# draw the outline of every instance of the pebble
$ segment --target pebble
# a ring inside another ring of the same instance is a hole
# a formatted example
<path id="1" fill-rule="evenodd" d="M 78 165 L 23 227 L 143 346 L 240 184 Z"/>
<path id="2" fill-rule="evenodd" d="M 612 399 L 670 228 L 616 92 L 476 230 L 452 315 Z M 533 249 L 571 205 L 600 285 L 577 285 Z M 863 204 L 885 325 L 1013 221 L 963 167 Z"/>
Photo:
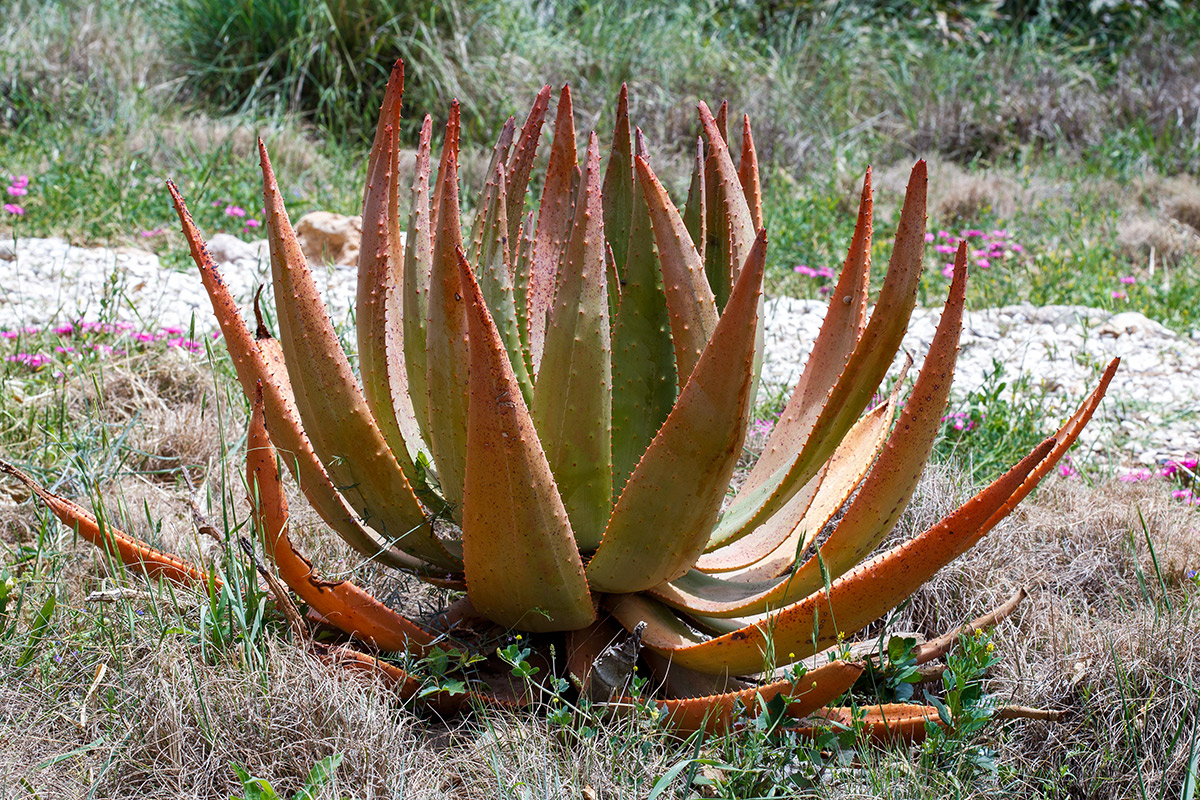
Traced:
<path id="1" fill-rule="evenodd" d="M 1051 430 L 1090 392 L 1105 364 L 1115 356 L 1123 360 L 1099 414 L 1082 437 L 1083 451 L 1120 465 L 1152 464 L 1200 453 L 1200 330 L 1182 336 L 1137 312 L 1119 313 L 1079 306 L 1021 304 L 966 312 L 951 407 L 981 388 L 1027 379 L 1025 390 L 1041 404 Z M 134 248 L 82 248 L 60 239 L 0 239 L 0 329 L 86 320 L 127 321 L 144 330 L 175 326 L 206 332 L 216 328 L 209 302 L 195 270 L 177 271 L 162 267 L 156 254 Z M 781 297 L 769 299 L 765 307 L 766 338 L 761 397 L 788 392 L 798 378 L 824 317 L 826 301 Z M 246 314 L 256 287 L 271 282 L 267 241 L 247 242 L 224 233 L 209 239 L 209 250 Z M 314 269 L 314 277 L 337 322 L 350 320 L 358 281 L 355 268 L 327 266 Z M 919 366 L 932 339 L 941 309 L 917 308 L 902 344 Z"/>

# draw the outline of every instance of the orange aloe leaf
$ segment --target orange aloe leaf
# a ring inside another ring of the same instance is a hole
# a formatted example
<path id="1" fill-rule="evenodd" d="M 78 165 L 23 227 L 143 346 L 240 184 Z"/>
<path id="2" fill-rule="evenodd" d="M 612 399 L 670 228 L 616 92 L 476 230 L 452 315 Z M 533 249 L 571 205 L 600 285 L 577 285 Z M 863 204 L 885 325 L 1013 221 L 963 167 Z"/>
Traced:
<path id="1" fill-rule="evenodd" d="M 603 540 L 588 567 L 588 578 L 600 591 L 617 592 L 641 591 L 684 574 L 702 552 L 743 444 L 749 410 L 755 336 L 767 241 L 765 231 L 761 230 L 725 313 L 676 404 L 635 469 L 613 511 Z"/>
<path id="2" fill-rule="evenodd" d="M 329 581 L 321 579 L 312 568 L 312 564 L 293 546 L 288 531 L 289 512 L 277 464 L 276 451 L 268 438 L 261 385 L 255 399 L 248 433 L 246 477 L 257 528 L 265 550 L 289 588 L 333 626 L 384 651 L 405 651 L 424 656 L 434 637 L 412 622 L 397 614 L 350 581 Z"/>
<path id="3" fill-rule="evenodd" d="M 463 511 L 463 547 L 468 596 L 478 612 L 501 624 L 533 631 L 579 629 L 595 620 L 595 612 L 571 525 L 503 344 L 465 257 L 459 252 L 460 277 L 470 332 L 470 394 L 465 503 Z"/>
<path id="4" fill-rule="evenodd" d="M 602 538 L 612 503 L 612 405 L 611 348 L 604 247 L 601 183 L 597 137 L 593 132 L 587 151 L 585 184 L 580 193 L 557 294 L 549 318 L 542 362 L 532 408 L 532 417 L 569 516 L 579 549 L 586 551 L 594 550 Z"/>
<path id="5" fill-rule="evenodd" d="M 755 231 L 763 226 L 762 196 L 757 156 L 748 115 L 743 115 L 743 126 L 742 147 L 738 170 L 738 177 L 749 208 L 751 224 Z"/>
<path id="6" fill-rule="evenodd" d="M 424 442 L 429 442 L 429 401 L 426 334 L 425 323 L 429 310 L 429 297 L 433 255 L 433 242 L 430 203 L 430 154 L 432 130 L 432 118 L 426 114 L 421 129 L 416 153 L 401 284 L 402 290 L 403 352 L 412 407 Z"/>
<path id="7" fill-rule="evenodd" d="M 787 697 L 787 715 L 797 719 L 809 716 L 838 698 L 851 688 L 864 671 L 861 664 L 842 661 L 832 661 L 814 669 L 795 679 L 785 679 L 738 691 L 694 698 L 658 700 L 657 704 L 671 726 L 682 733 L 692 733 L 701 730 L 716 734 L 727 733 L 733 724 L 735 711 L 741 706 L 750 717 L 757 717 L 766 703 L 781 695 Z"/>
<path id="8" fill-rule="evenodd" d="M 775 443 L 791 456 L 757 487 L 734 501 L 726 511 L 713 534 L 710 548 L 731 541 L 751 531 L 777 510 L 817 472 L 852 425 L 859 418 L 882 381 L 898 350 L 915 304 L 924 254 L 925 201 L 927 178 L 924 162 L 919 161 L 914 167 L 902 209 L 890 266 L 870 321 L 833 386 L 809 417 L 812 421 L 789 426 L 788 438 L 778 437 Z"/>
<path id="9" fill-rule="evenodd" d="M 900 545 L 869 560 L 832 583 L 828 593 L 823 589 L 774 613 L 767 620 L 694 645 L 663 636 L 656 643 L 645 637 L 646 644 L 686 667 L 704 672 L 725 669 L 736 675 L 761 671 L 767 654 L 789 653 L 789 661 L 802 659 L 837 643 L 839 634 L 849 636 L 862 629 L 919 589 L 933 574 L 963 552 L 962 542 L 971 540 L 977 529 L 1012 495 L 1032 469 L 1054 447 L 1052 438 L 1035 449 L 1031 454 L 941 522 Z M 636 614 L 617 614 L 623 625 L 637 624 Z"/>
<path id="10" fill-rule="evenodd" d="M 645 196 L 658 250 L 675 354 L 679 387 L 685 385 L 717 327 L 718 314 L 713 292 L 705 277 L 703 264 L 692 242 L 681 217 L 644 157 L 638 156 L 635 161 L 641 187 Z"/>
<path id="11" fill-rule="evenodd" d="M 150 578 L 165 578 L 185 586 L 206 587 L 211 583 L 218 588 L 221 582 L 200 568 L 173 555 L 155 549 L 143 541 L 109 525 L 100 523 L 94 516 L 72 501 L 46 489 L 17 467 L 4 461 L 0 461 L 0 471 L 17 479 L 38 497 L 64 525 L 76 532 L 79 536 L 121 562 L 126 568 L 141 573 Z"/>
<path id="12" fill-rule="evenodd" d="M 860 723 L 867 737 L 877 744 L 897 743 L 918 744 L 926 738 L 928 732 L 927 723 L 941 724 L 936 707 L 910 704 L 885 704 L 861 709 L 842 707 L 828 708 L 815 715 L 819 719 L 851 730 Z M 817 737 L 829 730 L 826 726 L 802 726 L 791 729 L 802 735 Z"/>
<path id="13" fill-rule="evenodd" d="M 505 182 L 507 187 L 506 216 L 509 225 L 508 240 L 514 256 L 516 252 L 515 244 L 520 238 L 520 227 L 524 214 L 525 196 L 545 117 L 550 102 L 551 90 L 550 85 L 544 85 L 538 94 L 517 140 L 515 150 L 509 163 Z M 524 316 L 523 310 L 519 316 Z"/>
<path id="14" fill-rule="evenodd" d="M 713 117 L 707 105 L 702 100 L 699 105 L 699 115 L 708 145 L 711 182 L 706 188 L 706 202 L 709 208 L 708 241 L 705 248 L 711 248 L 714 252 L 706 252 L 706 267 L 719 306 L 723 307 L 723 292 L 721 287 L 733 285 L 754 240 L 755 230 L 746 196 L 730 154 L 726 136 L 722 135 L 721 126 Z"/>
<path id="15" fill-rule="evenodd" d="M 364 527 L 358 516 L 334 485 L 303 430 L 280 345 L 260 323 L 257 342 L 240 316 L 238 307 L 206 248 L 181 196 L 173 183 L 167 183 L 192 255 L 211 303 L 239 381 L 249 402 L 253 402 L 257 383 L 262 380 L 267 419 L 275 432 L 275 442 L 285 456 L 284 460 L 309 502 L 325 522 L 358 552 L 398 568 L 422 568 L 428 565 L 376 540 Z"/>
<path id="16" fill-rule="evenodd" d="M 655 592 L 664 602 L 707 616 L 728 617 L 759 613 L 789 605 L 819 590 L 826 577 L 837 578 L 858 563 L 889 534 L 908 503 L 933 446 L 950 392 L 960 335 L 967 275 L 965 242 L 959 246 L 954 275 L 944 309 L 927 356 L 899 420 L 876 463 L 832 533 L 809 560 L 782 579 L 761 583 L 736 583 L 697 574 Z"/>
<path id="17" fill-rule="evenodd" d="M 750 534 L 727 546 L 701 556 L 696 569 L 707 572 L 729 572 L 759 565 L 764 560 L 772 562 L 767 569 L 779 569 L 768 577 L 775 577 L 789 568 L 841 507 L 869 469 L 884 442 L 893 420 L 897 397 L 895 391 L 887 402 L 881 404 L 856 423 L 832 455 L 825 469 L 762 526 Z M 737 580 L 749 580 L 746 576 L 738 575 Z"/>
<path id="18" fill-rule="evenodd" d="M 866 317 L 871 251 L 873 206 L 870 168 L 864 178 L 856 226 L 842 271 L 831 298 L 818 335 L 800 378 L 763 451 L 739 493 L 739 499 L 761 485 L 793 456 L 807 439 L 820 407 L 842 373 L 862 334 Z"/>
<path id="19" fill-rule="evenodd" d="M 458 568 L 458 562 L 437 539 L 403 471 L 375 423 L 333 327 L 288 218 L 264 144 L 259 143 L 264 179 L 264 198 L 282 346 L 299 414 L 313 447 L 331 478 L 341 487 L 348 502 L 387 539 L 405 551 L 446 569 Z"/>
<path id="20" fill-rule="evenodd" d="M 403 259 L 398 236 L 398 209 L 394 200 L 398 189 L 395 167 L 395 128 L 390 123 L 381 130 L 372 150 L 373 171 L 368 177 L 366 200 L 363 211 L 363 233 L 359 260 L 356 323 L 359 368 L 365 399 L 384 439 L 407 479 L 429 506 L 437 508 L 440 501 L 426 484 L 425 473 L 417 466 L 423 443 L 411 399 L 404 357 L 401 278 Z M 399 97 L 393 101 L 398 119 Z M 389 105 L 385 97 L 385 113 Z"/>
<path id="21" fill-rule="evenodd" d="M 547 320 L 557 288 L 559 268 L 568 241 L 573 213 L 574 188 L 578 169 L 572 104 L 569 86 L 564 85 L 559 99 L 553 140 L 537 222 L 527 293 L 527 311 L 528 337 L 534 375 L 539 371 L 544 346 Z"/>
<path id="22" fill-rule="evenodd" d="M 458 175 L 460 120 L 459 105 L 453 102 L 448 120 L 438 177 L 437 201 L 426 335 L 426 358 L 429 398 L 429 442 L 444 498 L 453 506 L 455 519 L 459 517 L 463 500 L 468 397 L 468 366 L 467 324 L 461 301 L 462 289 L 456 254 L 463 244 L 460 221 Z"/>
<path id="23" fill-rule="evenodd" d="M 470 262 L 481 270 L 481 255 L 485 247 L 484 236 L 503 244 L 506 258 L 508 246 L 507 199 L 501 200 L 504 210 L 489 209 L 489 205 L 495 202 L 494 196 L 498 182 L 496 176 L 498 171 L 503 177 L 515 131 L 515 118 L 510 116 L 506 121 L 496 142 L 493 147 L 491 159 L 484 174 L 484 185 L 476 207 L 476 213 L 473 221 L 467 250 Z M 496 231 L 494 227 L 485 232 L 485 226 L 493 221 L 503 213 L 504 227 Z M 506 261 L 503 266 L 506 272 L 510 263 Z"/>

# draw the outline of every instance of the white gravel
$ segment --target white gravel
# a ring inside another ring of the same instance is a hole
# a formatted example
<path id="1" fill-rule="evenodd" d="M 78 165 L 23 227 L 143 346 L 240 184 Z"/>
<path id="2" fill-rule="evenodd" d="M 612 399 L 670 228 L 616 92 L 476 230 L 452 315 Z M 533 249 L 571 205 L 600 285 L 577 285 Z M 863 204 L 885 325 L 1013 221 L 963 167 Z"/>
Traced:
<path id="1" fill-rule="evenodd" d="M 1098 421 L 1090 427 L 1087 443 L 1119 442 L 1124 452 L 1106 454 L 1114 462 L 1149 464 L 1200 452 L 1200 332 L 1183 337 L 1138 313 L 1112 313 L 1080 306 L 1035 307 L 1027 304 L 967 312 L 954 392 L 958 399 L 988 383 L 995 361 L 1001 362 L 1003 378 L 1010 383 L 1024 375 L 1055 423 L 1091 389 L 1101 367 L 1116 355 L 1123 359 Z M 101 318 L 126 321 L 144 329 L 195 324 L 199 332 L 216 328 L 207 298 L 196 273 L 164 269 L 155 254 L 133 248 L 79 248 L 59 239 L 0 240 L 0 330 Z M 764 389 L 784 392 L 797 378 L 826 309 L 824 301 L 780 297 L 767 301 Z M 247 307 L 256 285 L 269 282 L 266 242 L 247 243 L 220 233 L 208 243 L 236 297 Z M 314 270 L 336 320 L 347 320 L 355 292 L 355 270 L 345 267 Z M 920 362 L 931 339 L 941 309 L 917 309 L 903 345 Z"/>

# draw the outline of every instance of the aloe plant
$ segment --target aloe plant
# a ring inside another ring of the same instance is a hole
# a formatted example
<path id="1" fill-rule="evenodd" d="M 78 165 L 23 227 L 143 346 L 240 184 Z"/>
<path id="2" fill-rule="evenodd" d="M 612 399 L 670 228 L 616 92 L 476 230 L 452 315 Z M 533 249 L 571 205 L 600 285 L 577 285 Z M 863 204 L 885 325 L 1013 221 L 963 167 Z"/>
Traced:
<path id="1" fill-rule="evenodd" d="M 407 619 L 349 582 L 325 582 L 290 542 L 279 460 L 329 527 L 367 558 L 465 593 L 452 614 L 462 625 L 521 631 L 534 649 L 565 645 L 568 670 L 586 694 L 607 696 L 620 680 L 600 674 L 622 629 L 640 635 L 663 709 L 682 730 L 728 725 L 735 708 L 786 695 L 793 716 L 809 715 L 842 695 L 862 673 L 862 663 L 831 657 L 798 680 L 772 671 L 834 647 L 887 612 L 988 532 L 1050 471 L 1096 410 L 1117 363 L 1060 431 L 944 520 L 906 542 L 873 556 L 913 495 L 949 398 L 963 311 L 968 266 L 962 244 L 936 335 L 903 405 L 899 387 L 874 406 L 915 305 L 924 247 L 926 167 L 919 161 L 912 170 L 886 275 L 869 314 L 873 195 L 868 170 L 849 253 L 803 374 L 756 464 L 731 491 L 758 387 L 763 348 L 762 289 L 767 247 L 753 134 L 745 117 L 736 165 L 721 112 L 698 104 L 701 131 L 686 205 L 681 212 L 655 175 L 642 133 L 631 128 L 624 88 L 605 169 L 594 132 L 579 162 L 569 87 L 562 88 L 539 205 L 528 211 L 526 197 L 552 90 L 543 87 L 520 131 L 510 117 L 495 146 L 470 228 L 460 217 L 458 106 L 451 104 L 435 182 L 432 178 L 432 120 L 425 116 L 402 219 L 398 130 L 404 71 L 398 63 L 388 87 L 367 167 L 357 305 L 358 376 L 343 350 L 288 219 L 265 146 L 260 148 L 279 338 L 246 325 L 173 184 L 169 189 L 252 412 L 246 467 L 258 532 L 282 579 L 311 609 L 370 651 L 426 654 L 449 645 L 429 621 Z M 127 561 L 179 581 L 209 581 L 201 571 L 114 530 L 102 530 L 83 509 L 38 487 L 36 491 L 64 521 Z M 340 663 L 393 675 L 408 695 L 420 692 L 420 677 L 356 649 L 342 647 Z M 899 713 L 916 728 L 937 712 L 921 707 Z"/>

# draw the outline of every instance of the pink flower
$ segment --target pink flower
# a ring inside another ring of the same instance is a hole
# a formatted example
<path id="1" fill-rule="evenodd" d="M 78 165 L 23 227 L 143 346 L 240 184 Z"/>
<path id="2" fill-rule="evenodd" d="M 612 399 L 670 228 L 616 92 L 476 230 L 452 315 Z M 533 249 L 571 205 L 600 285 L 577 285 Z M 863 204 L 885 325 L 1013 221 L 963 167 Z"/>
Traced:
<path id="1" fill-rule="evenodd" d="M 827 294 L 833 291 L 833 287 L 827 285 L 823 285 L 817 288 L 820 294 Z"/>
<path id="2" fill-rule="evenodd" d="M 930 232 L 926 232 L 924 236 L 925 242 L 929 243 L 934 241 L 935 237 L 934 233 Z"/>
<path id="3" fill-rule="evenodd" d="M 173 336 L 177 336 L 182 335 L 183 331 L 182 328 L 171 326 L 173 327 L 166 327 L 162 328 L 162 333 L 167 334 Z"/>
<path id="4" fill-rule="evenodd" d="M 952 278 L 954 274 L 954 263 L 946 263 L 941 271 L 943 275 L 947 278 Z"/>
<path id="5" fill-rule="evenodd" d="M 955 236 L 949 232 L 945 230 L 940 230 L 937 237 L 944 239 L 953 241 L 957 240 Z"/>
<path id="6" fill-rule="evenodd" d="M 1018 244 L 1011 244 L 1011 251 L 1018 253 L 1023 252 L 1024 248 Z"/>
<path id="7" fill-rule="evenodd" d="M 6 203 L 3 208 L 8 213 L 17 216 L 22 216 L 26 213 L 22 206 L 14 203 Z"/>
<path id="8" fill-rule="evenodd" d="M 832 268 L 825 266 L 817 269 L 816 274 L 819 277 L 828 278 L 832 278 L 834 275 Z"/>
<path id="9" fill-rule="evenodd" d="M 29 183 L 29 177 L 23 174 L 18 176 L 11 176 L 10 181 L 12 185 L 19 188 L 23 188 L 27 187 Z"/>
<path id="10" fill-rule="evenodd" d="M 1117 300 L 1127 300 L 1128 296 L 1126 292 L 1117 290 L 1112 290 L 1111 295 L 1112 299 Z"/>
<path id="11" fill-rule="evenodd" d="M 74 332 L 74 328 L 70 323 L 65 325 L 59 326 L 52 329 L 53 333 L 59 336 L 69 336 Z"/>
<path id="12" fill-rule="evenodd" d="M 28 194 L 27 188 L 20 186 L 14 186 L 16 185 L 7 187 L 7 193 L 11 196 L 23 196 Z"/>
<path id="13" fill-rule="evenodd" d="M 226 206 L 225 211 L 227 215 L 240 218 L 246 216 L 246 210 L 238 206 L 230 204 Z"/>
<path id="14" fill-rule="evenodd" d="M 146 238 L 156 237 L 165 233 L 165 229 L 161 228 L 155 228 L 157 229 L 141 231 L 140 236 Z"/>
<path id="15" fill-rule="evenodd" d="M 68 346 L 63 346 L 55 346 L 54 350 L 57 353 L 63 354 L 73 352 L 75 348 Z"/>
<path id="16" fill-rule="evenodd" d="M 1123 482 L 1140 482 L 1151 479 L 1153 476 L 1151 471 L 1147 469 L 1141 469 L 1126 474 L 1119 477 L 1119 480 Z"/>
<path id="17" fill-rule="evenodd" d="M 977 229 L 970 229 L 963 232 L 963 238 L 973 238 L 980 237 L 984 235 L 984 231 Z"/>
<path id="18" fill-rule="evenodd" d="M 247 229 L 256 228 L 260 226 L 260 222 L 255 219 L 251 218 L 246 220 L 244 227 Z"/>
<path id="19" fill-rule="evenodd" d="M 794 267 L 794 272 L 810 277 L 816 277 L 818 273 L 816 269 L 803 264 Z"/>
<path id="20" fill-rule="evenodd" d="M 1131 275 L 1118 277 L 1121 284 L 1131 285 L 1136 284 L 1137 280 L 1135 276 Z"/>
<path id="21" fill-rule="evenodd" d="M 980 258 L 976 260 L 976 264 L 981 268 L 985 269 L 990 268 L 991 264 L 989 260 L 985 258 Z"/>
<path id="22" fill-rule="evenodd" d="M 1066 478 L 1072 477 L 1078 474 L 1076 469 L 1068 463 L 1064 463 L 1059 466 L 1058 470 L 1061 477 Z"/>
<path id="23" fill-rule="evenodd" d="M 994 239 L 1002 239 L 1007 237 L 1008 233 L 1006 229 L 998 229 L 990 232 L 990 237 Z"/>
<path id="24" fill-rule="evenodd" d="M 943 254 L 951 254 L 955 253 L 956 249 L 955 247 L 948 245 L 936 245 L 934 249 L 937 252 Z"/>

